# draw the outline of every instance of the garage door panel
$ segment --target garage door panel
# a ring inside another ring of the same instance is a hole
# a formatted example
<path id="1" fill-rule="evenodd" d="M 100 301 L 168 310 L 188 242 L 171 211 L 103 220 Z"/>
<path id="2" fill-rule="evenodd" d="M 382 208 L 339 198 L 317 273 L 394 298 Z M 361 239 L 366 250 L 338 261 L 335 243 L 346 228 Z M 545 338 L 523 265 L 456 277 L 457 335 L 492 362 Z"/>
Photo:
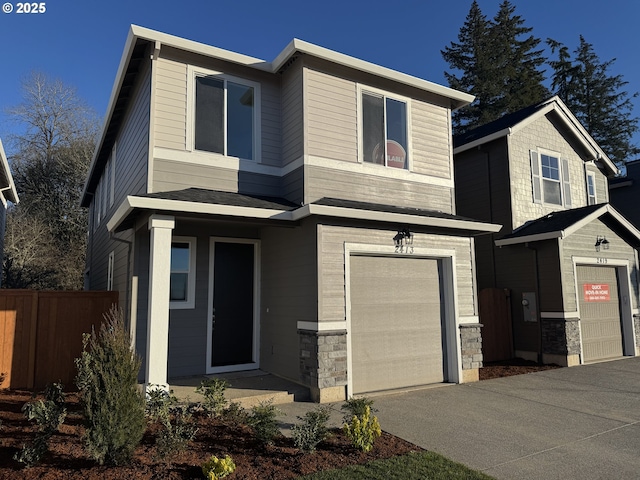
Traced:
<path id="1" fill-rule="evenodd" d="M 443 381 L 443 361 L 439 269 L 437 260 L 415 258 L 379 257 L 351 256 L 351 320 L 352 384 L 354 393 L 399 388 Z"/>
<path id="2" fill-rule="evenodd" d="M 578 286 L 584 361 L 589 362 L 618 357 L 623 355 L 621 322 L 618 289 L 616 270 L 614 267 L 578 266 L 577 271 Z M 609 292 L 609 301 L 587 301 L 584 292 L 584 285 L 607 284 Z"/>

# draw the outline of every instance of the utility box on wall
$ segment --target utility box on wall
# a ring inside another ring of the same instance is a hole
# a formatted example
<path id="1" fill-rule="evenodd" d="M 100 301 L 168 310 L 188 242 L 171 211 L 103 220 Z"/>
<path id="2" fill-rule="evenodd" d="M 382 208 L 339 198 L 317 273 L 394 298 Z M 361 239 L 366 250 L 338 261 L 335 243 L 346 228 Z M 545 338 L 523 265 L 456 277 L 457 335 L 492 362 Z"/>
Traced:
<path id="1" fill-rule="evenodd" d="M 538 322 L 537 313 L 536 300 L 536 296 L 535 292 L 523 292 L 522 295 L 523 317 L 525 322 Z"/>

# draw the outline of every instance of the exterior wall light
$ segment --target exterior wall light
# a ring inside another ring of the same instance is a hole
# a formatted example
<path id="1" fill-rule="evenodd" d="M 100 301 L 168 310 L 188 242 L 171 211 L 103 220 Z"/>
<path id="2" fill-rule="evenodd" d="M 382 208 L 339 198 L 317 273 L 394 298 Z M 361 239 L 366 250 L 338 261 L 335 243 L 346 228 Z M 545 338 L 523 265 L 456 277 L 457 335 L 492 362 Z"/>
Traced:
<path id="1" fill-rule="evenodd" d="M 398 231 L 396 235 L 393 238 L 395 246 L 396 252 L 401 252 L 406 251 L 410 253 L 413 251 L 413 241 L 414 235 L 407 227 Z M 411 252 L 408 251 L 411 250 Z"/>
<path id="2" fill-rule="evenodd" d="M 599 252 L 601 248 L 604 250 L 608 250 L 610 242 L 607 240 L 605 236 L 597 236 L 597 239 L 595 245 L 596 252 Z"/>

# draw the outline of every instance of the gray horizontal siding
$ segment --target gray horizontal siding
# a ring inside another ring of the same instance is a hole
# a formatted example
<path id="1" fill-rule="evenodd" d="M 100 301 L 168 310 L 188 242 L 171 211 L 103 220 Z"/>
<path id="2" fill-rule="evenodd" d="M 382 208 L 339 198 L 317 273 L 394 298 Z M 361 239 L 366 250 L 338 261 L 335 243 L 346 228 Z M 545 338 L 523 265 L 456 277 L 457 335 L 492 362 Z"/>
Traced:
<path id="1" fill-rule="evenodd" d="M 282 146 L 283 166 L 303 157 L 304 151 L 303 97 L 303 71 L 301 62 L 296 62 L 284 72 L 282 79 Z"/>
<path id="2" fill-rule="evenodd" d="M 154 134 L 155 144 L 160 147 L 182 150 L 186 149 L 187 95 L 187 65 L 183 63 L 160 58 L 155 64 L 156 71 L 155 78 L 155 117 Z"/>
<path id="3" fill-rule="evenodd" d="M 411 106 L 411 127 L 412 149 L 410 153 L 413 163 L 413 169 L 415 173 L 449 179 L 453 177 L 451 167 L 452 163 L 451 126 L 449 120 L 449 109 L 412 99 Z"/>
<path id="4" fill-rule="evenodd" d="M 213 165 L 204 165 L 177 161 L 156 159 L 154 163 L 153 192 L 180 190 L 193 187 L 232 192 L 239 192 L 275 196 L 280 196 L 280 177 L 271 176 L 220 168 Z"/>
<path id="5" fill-rule="evenodd" d="M 305 171 L 305 203 L 310 203 L 324 197 L 328 197 L 359 201 L 435 210 L 453 214 L 453 201 L 451 188 L 376 176 L 372 176 L 320 167 L 306 166 Z"/>
<path id="6" fill-rule="evenodd" d="M 284 176 L 281 179 L 281 194 L 283 197 L 296 204 L 302 204 L 304 200 L 304 167 L 300 167 Z"/>

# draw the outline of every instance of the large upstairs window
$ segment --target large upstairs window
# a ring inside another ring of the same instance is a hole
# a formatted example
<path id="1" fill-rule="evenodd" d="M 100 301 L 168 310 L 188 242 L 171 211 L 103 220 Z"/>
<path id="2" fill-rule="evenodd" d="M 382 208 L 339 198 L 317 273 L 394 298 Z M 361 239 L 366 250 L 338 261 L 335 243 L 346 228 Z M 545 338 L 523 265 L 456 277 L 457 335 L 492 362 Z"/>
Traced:
<path id="1" fill-rule="evenodd" d="M 383 94 L 363 90 L 361 95 L 362 123 L 362 158 L 364 162 L 404 169 L 408 169 L 408 124 L 407 120 L 408 114 L 406 101 L 396 99 Z"/>
<path id="2" fill-rule="evenodd" d="M 195 150 L 215 153 L 247 160 L 258 160 L 259 140 L 258 124 L 259 118 L 259 85 L 249 81 L 216 73 L 211 75 L 195 71 L 194 76 L 193 101 L 194 108 L 193 123 L 193 146 Z"/>

